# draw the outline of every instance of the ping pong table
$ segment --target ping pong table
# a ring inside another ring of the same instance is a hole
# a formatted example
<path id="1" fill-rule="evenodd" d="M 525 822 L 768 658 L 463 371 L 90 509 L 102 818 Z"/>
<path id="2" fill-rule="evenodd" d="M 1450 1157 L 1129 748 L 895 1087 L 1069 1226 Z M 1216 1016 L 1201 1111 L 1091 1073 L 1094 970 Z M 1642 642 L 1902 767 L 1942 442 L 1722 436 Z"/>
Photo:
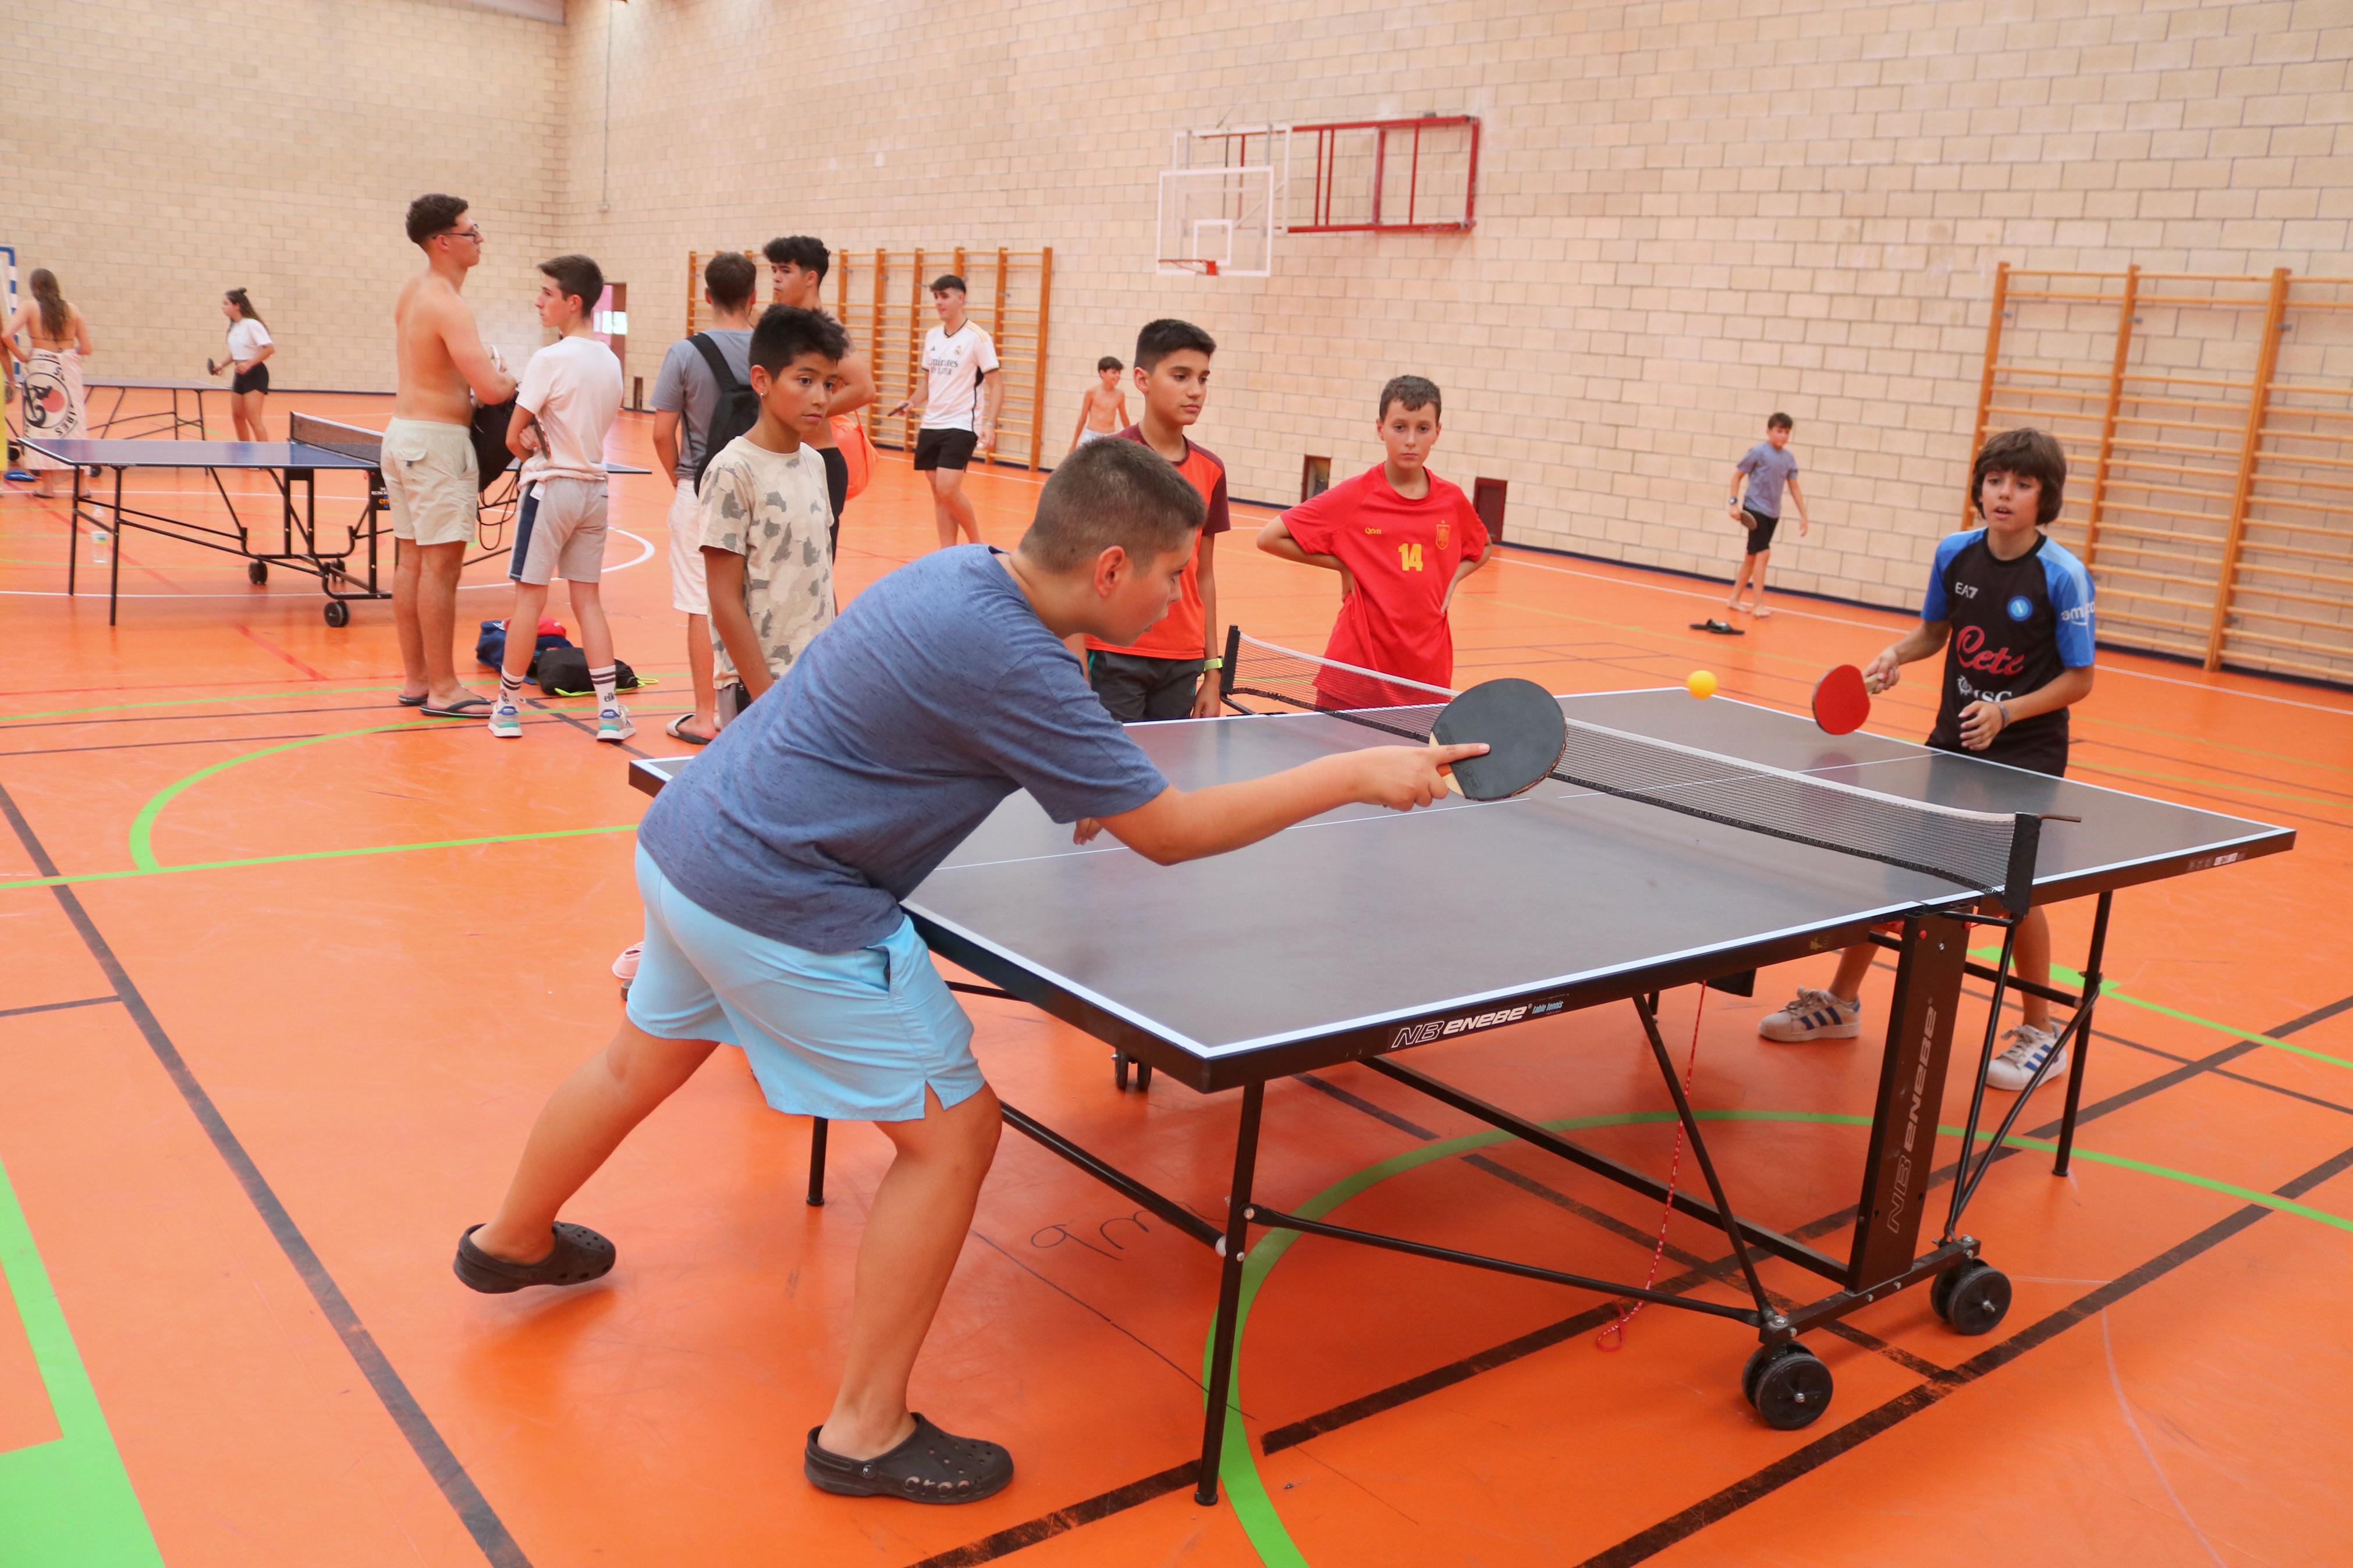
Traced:
<path id="1" fill-rule="evenodd" d="M 1960 1224 L 2031 1088 L 1975 1152 L 2004 991 L 2032 988 L 2072 1013 L 2062 1036 L 2073 1046 L 2056 1169 L 2068 1166 L 2114 896 L 2119 889 L 2290 849 L 2293 831 L 1861 732 L 1831 738 L 1808 719 L 1724 697 L 1700 702 L 1675 688 L 1559 697 L 1572 736 L 1558 773 L 1535 791 L 1504 803 L 1446 802 L 1411 814 L 1343 807 L 1232 854 L 1164 870 L 1106 837 L 1081 847 L 1025 794 L 1014 795 L 902 903 L 932 950 L 989 984 L 955 989 L 1022 1000 L 1111 1044 L 1146 1086 L 1153 1068 L 1198 1092 L 1240 1091 L 1227 1214 L 1219 1225 L 1008 1104 L 1008 1123 L 1219 1255 L 1221 1268 L 1196 1497 L 1213 1503 L 1229 1396 L 1239 1289 L 1253 1229 L 1284 1229 L 1732 1320 L 1756 1333 L 1741 1389 L 1767 1426 L 1791 1431 L 1820 1418 L 1832 1394 L 1830 1372 L 1798 1336 L 1924 1281 L 1938 1315 L 1961 1333 L 1989 1332 L 2009 1309 L 2010 1285 Z M 1537 1148 L 1723 1231 L 1746 1303 L 1736 1305 L 1347 1226 L 1282 1210 L 1253 1192 L 1269 1080 L 1355 1062 Z M 1757 968 L 1867 940 L 1894 950 L 1897 964 L 1852 1235 L 1841 1256 L 1745 1217 L 1735 1207 L 1656 1022 L 1661 991 L 1697 984 L 1746 994 Z M 1409 1049 L 1614 1003 L 1631 1003 L 1705 1189 L 1686 1193 L 1508 1109 L 1398 1058 Z M 1437 706 L 1332 711 L 1314 661 L 1235 634 L 1221 679 L 1230 716 L 1133 726 L 1130 731 L 1174 785 L 1196 790 L 1426 730 Z M 2097 898 L 2080 993 L 2029 985 L 2008 973 L 2014 919 L 2027 905 Z M 1946 1214 L 1926 1216 L 1964 977 L 1995 986 L 1982 1040 L 1964 1062 L 1975 1084 Z M 1925 858 L 1939 833 L 2010 822 L 2006 850 L 1958 877 Z M 1827 1279 L 1829 1291 L 1810 1302 L 1775 1297 L 1758 1279 L 1758 1259 L 1776 1258 Z M 1989 967 L 1968 956 L 1969 922 L 2004 928 L 2000 962 Z M 655 794 L 690 758 L 633 761 L 631 783 Z M 823 1201 L 823 1126 L 812 1144 L 810 1203 Z M 1216 984 L 1168 954 L 1216 954 Z"/>
<path id="2" fill-rule="evenodd" d="M 92 438 L 150 437 L 163 433 L 178 439 L 184 430 L 194 430 L 199 439 L 208 438 L 204 399 L 206 394 L 227 395 L 227 384 L 221 381 L 170 380 L 112 378 L 87 381 L 85 394 L 111 391 L 116 395 L 104 418 L 84 420 Z M 169 403 L 164 408 L 126 412 L 124 405 L 132 393 L 151 392 L 165 394 Z M 184 412 L 182 399 L 185 396 L 193 412 Z"/>
<path id="3" fill-rule="evenodd" d="M 252 584 L 264 584 L 273 564 L 317 577 L 325 596 L 323 617 L 332 627 L 349 624 L 351 601 L 391 598 L 380 579 L 379 542 L 388 531 L 388 505 L 380 470 L 382 433 L 295 412 L 286 443 L 123 438 L 68 440 L 26 437 L 25 444 L 73 468 L 75 479 L 69 546 L 69 595 L 77 592 L 79 543 L 83 526 L 116 534 L 109 563 L 109 626 L 117 624 L 123 533 L 137 531 L 243 558 Z M 142 509 L 125 501 L 125 475 L 150 469 L 203 469 L 229 515 L 227 528 Z M 280 500 L 277 549 L 267 548 L 268 524 L 248 524 L 221 476 L 237 471 L 269 475 Z M 338 471 L 364 476 L 364 491 L 356 514 L 338 531 L 322 537 L 318 518 L 317 476 Z M 483 496 L 477 539 L 484 548 L 468 565 L 502 553 L 502 527 L 516 504 L 515 464 L 510 463 L 509 478 L 495 482 Z M 111 470 L 111 494 L 92 494 L 85 481 Z M 608 474 L 643 475 L 647 468 L 607 459 Z"/>

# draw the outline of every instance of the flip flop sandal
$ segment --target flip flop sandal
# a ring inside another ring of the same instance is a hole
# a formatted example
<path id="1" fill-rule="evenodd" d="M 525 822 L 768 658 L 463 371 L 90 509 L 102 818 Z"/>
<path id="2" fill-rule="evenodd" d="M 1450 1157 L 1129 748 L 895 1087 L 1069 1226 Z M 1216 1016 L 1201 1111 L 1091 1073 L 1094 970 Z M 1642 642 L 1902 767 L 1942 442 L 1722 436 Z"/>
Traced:
<path id="1" fill-rule="evenodd" d="M 1014 1466 L 1008 1451 L 995 1443 L 947 1435 L 919 1414 L 914 1414 L 915 1431 L 899 1446 L 869 1460 L 855 1460 L 833 1454 L 818 1445 L 819 1427 L 811 1428 L 805 1455 L 804 1474 L 819 1489 L 844 1496 L 890 1496 L 926 1504 L 961 1504 L 992 1496 L 1011 1482 Z"/>
<path id="2" fill-rule="evenodd" d="M 1740 636 L 1745 634 L 1744 630 L 1720 619 L 1711 618 L 1700 623 L 1690 623 L 1690 629 L 1700 630 L 1718 635 Z"/>
<path id="3" fill-rule="evenodd" d="M 670 737 L 690 744 L 700 746 L 708 744 L 714 738 L 699 735 L 684 731 L 682 726 L 692 714 L 681 714 L 675 717 L 665 728 L 665 731 Z"/>
<path id="4" fill-rule="evenodd" d="M 605 1276 L 614 1266 L 617 1251 L 611 1241 L 586 1226 L 558 1221 L 554 1227 L 554 1247 L 547 1257 L 533 1264 L 515 1263 L 491 1256 L 476 1246 L 470 1237 L 481 1226 L 470 1226 L 461 1237 L 453 1266 L 457 1277 L 472 1289 L 485 1293 L 507 1293 L 539 1285 L 564 1287 L 586 1283 Z"/>
<path id="5" fill-rule="evenodd" d="M 495 706 L 491 700 L 482 697 L 470 695 L 447 707 L 436 707 L 429 703 L 420 704 L 419 710 L 424 716 L 438 718 L 469 719 L 485 719 Z"/>
<path id="6" fill-rule="evenodd" d="M 399 705 L 410 708 L 422 708 L 430 699 L 426 695 L 409 696 L 406 695 L 396 695 L 396 700 Z"/>

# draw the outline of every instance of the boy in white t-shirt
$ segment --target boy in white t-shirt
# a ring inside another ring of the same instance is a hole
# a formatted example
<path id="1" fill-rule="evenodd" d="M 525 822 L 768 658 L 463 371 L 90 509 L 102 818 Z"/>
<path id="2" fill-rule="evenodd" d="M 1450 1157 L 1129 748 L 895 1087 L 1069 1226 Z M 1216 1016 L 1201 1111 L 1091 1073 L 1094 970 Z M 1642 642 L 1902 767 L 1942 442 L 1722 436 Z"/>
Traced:
<path id="1" fill-rule="evenodd" d="M 543 324 L 563 335 L 533 354 L 518 385 L 508 447 L 524 460 L 509 574 L 517 586 L 504 653 L 500 695 L 488 725 L 493 736 L 521 736 L 519 699 L 535 644 L 534 635 L 553 576 L 565 578 L 597 702 L 596 740 L 619 742 L 636 732 L 617 701 L 612 638 L 598 587 L 607 531 L 607 481 L 602 458 L 605 437 L 617 414 L 622 397 L 621 369 L 609 348 L 590 334 L 591 314 L 606 286 L 600 267 L 589 257 L 567 254 L 543 263 L 537 310 Z"/>
<path id="2" fill-rule="evenodd" d="M 939 545 L 944 549 L 957 544 L 959 531 L 976 543 L 983 542 L 976 512 L 963 488 L 964 472 L 976 451 L 991 453 L 1004 387 L 993 339 L 966 316 L 966 289 L 963 278 L 946 273 L 929 285 L 941 324 L 927 332 L 923 347 L 923 385 L 920 395 L 902 400 L 884 416 L 893 417 L 913 409 L 922 418 L 913 467 L 931 475 Z"/>
<path id="3" fill-rule="evenodd" d="M 839 363 L 850 351 L 844 329 L 819 311 L 772 305 L 754 326 L 750 343 L 750 384 L 761 402 L 759 420 L 711 460 L 701 483 L 701 532 L 723 725 L 778 681 L 835 615 L 830 530 L 833 516 L 821 450 L 814 443 L 826 429 L 830 401 L 839 389 Z"/>

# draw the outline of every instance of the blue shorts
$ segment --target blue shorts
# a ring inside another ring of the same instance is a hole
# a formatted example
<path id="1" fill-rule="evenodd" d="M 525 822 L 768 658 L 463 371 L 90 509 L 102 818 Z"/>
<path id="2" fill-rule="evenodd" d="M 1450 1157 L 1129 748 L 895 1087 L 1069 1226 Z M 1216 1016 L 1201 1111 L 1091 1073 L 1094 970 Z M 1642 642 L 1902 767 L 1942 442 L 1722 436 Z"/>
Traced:
<path id="1" fill-rule="evenodd" d="M 908 918 L 882 942 L 841 954 L 817 953 L 745 930 L 702 909 L 676 889 L 640 847 L 635 868 L 645 909 L 644 949 L 626 1008 L 631 1023 L 658 1038 L 715 1040 L 743 1048 L 769 1105 L 786 1113 L 849 1121 L 893 1121 L 923 1119 L 927 1084 L 944 1107 L 953 1107 L 986 1086 L 971 1047 L 972 1026 L 936 970 Z"/>

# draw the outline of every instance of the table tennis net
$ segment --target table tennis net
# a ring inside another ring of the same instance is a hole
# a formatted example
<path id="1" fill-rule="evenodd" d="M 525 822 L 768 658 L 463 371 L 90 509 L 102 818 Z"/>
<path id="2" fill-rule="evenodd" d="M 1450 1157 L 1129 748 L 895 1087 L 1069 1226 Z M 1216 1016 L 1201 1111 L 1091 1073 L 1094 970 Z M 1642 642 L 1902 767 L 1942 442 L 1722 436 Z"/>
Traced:
<path id="1" fill-rule="evenodd" d="M 289 436 L 291 443 L 319 447 L 375 465 L 380 462 L 383 436 L 378 432 L 298 413 L 290 416 Z"/>
<path id="2" fill-rule="evenodd" d="M 1999 897 L 2014 914 L 2030 905 L 2041 819 L 2032 816 L 1974 812 L 1925 803 L 1570 718 L 1564 754 L 1550 777 L 1575 786 L 1800 844 L 1908 869 Z M 1221 693 L 1233 706 L 1250 713 L 1247 698 L 1325 714 L 1412 742 L 1426 742 L 1451 690 L 1296 652 L 1240 635 L 1230 631 Z"/>

